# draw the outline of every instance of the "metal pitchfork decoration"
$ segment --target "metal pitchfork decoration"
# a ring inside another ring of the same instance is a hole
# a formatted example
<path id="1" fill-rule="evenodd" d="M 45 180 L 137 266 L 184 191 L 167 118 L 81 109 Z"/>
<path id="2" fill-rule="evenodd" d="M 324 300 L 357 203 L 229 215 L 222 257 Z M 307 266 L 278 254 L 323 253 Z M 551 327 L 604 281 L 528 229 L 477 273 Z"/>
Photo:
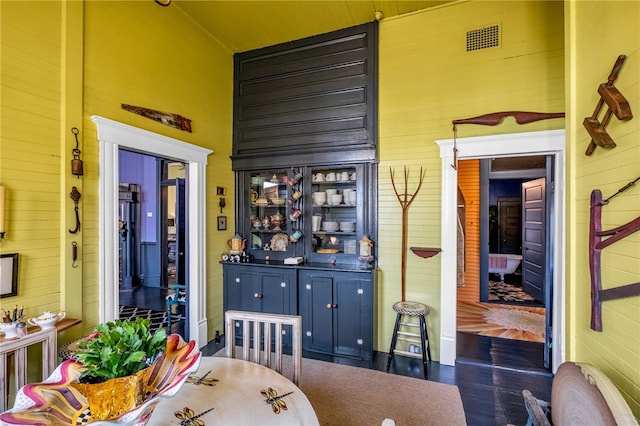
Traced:
<path id="1" fill-rule="evenodd" d="M 401 279 L 402 301 L 405 301 L 406 266 L 407 242 L 407 230 L 408 220 L 407 222 L 408 209 L 421 187 L 426 173 L 421 166 L 420 171 L 420 178 L 418 186 L 413 194 L 409 194 L 407 191 L 409 173 L 405 165 L 404 170 L 404 192 L 401 196 L 397 190 L 394 178 L 394 172 L 390 167 L 390 175 L 393 188 L 396 196 L 402 208 L 402 239 L 401 248 L 402 252 L 401 263 Z"/>

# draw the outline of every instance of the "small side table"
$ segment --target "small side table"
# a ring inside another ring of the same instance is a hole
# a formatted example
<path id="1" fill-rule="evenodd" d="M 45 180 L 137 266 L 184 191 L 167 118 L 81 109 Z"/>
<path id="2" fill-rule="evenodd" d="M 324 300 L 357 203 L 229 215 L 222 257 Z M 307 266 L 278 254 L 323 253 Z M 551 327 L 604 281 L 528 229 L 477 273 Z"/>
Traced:
<path id="1" fill-rule="evenodd" d="M 15 380 L 15 388 L 17 392 L 26 383 L 27 375 L 27 347 L 38 343 L 42 343 L 42 375 L 45 380 L 53 371 L 56 367 L 57 363 L 56 349 L 57 351 L 57 334 L 61 331 L 80 323 L 80 319 L 64 318 L 53 328 L 43 330 L 36 326 L 29 327 L 27 335 L 22 337 L 11 339 L 0 338 L 0 363 L 6 371 L 2 380 L 0 380 L 0 412 L 6 411 L 8 402 L 8 390 L 11 370 L 10 361 L 11 356 L 15 357 L 15 364 L 14 368 Z"/>

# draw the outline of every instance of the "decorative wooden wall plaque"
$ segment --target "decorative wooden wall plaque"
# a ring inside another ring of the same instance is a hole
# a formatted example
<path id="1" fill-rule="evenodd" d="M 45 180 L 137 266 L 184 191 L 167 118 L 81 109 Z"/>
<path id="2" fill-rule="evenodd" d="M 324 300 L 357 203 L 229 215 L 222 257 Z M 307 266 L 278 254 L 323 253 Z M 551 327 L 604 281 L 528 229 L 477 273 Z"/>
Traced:
<path id="1" fill-rule="evenodd" d="M 180 115 L 171 113 L 162 112 L 157 110 L 125 104 L 121 104 L 122 109 L 126 110 L 169 126 L 183 131 L 192 132 L 191 124 L 191 120 Z"/>
<path id="2" fill-rule="evenodd" d="M 601 306 L 604 301 L 640 295 L 640 282 L 602 290 L 601 267 L 601 251 L 616 242 L 640 230 L 640 216 L 621 226 L 607 230 L 602 230 L 601 221 L 602 206 L 607 204 L 610 197 L 603 201 L 601 191 L 597 189 L 592 191 L 591 196 L 589 240 L 589 263 L 591 278 L 591 329 L 602 332 L 602 323 Z M 632 185 L 635 181 L 625 187 L 625 189 Z"/>
<path id="3" fill-rule="evenodd" d="M 601 97 L 596 106 L 594 112 L 591 117 L 585 117 L 583 124 L 590 136 L 591 140 L 585 153 L 588 156 L 592 154 L 597 146 L 609 149 L 614 148 L 616 144 L 607 132 L 606 129 L 612 115 L 615 115 L 619 120 L 623 121 L 630 120 L 633 116 L 627 101 L 614 85 L 614 83 L 623 64 L 626 58 L 626 55 L 620 55 L 616 61 L 606 83 L 600 84 L 598 91 Z M 598 118 L 600 113 L 605 104 L 608 108 L 603 117 L 601 122 Z"/>

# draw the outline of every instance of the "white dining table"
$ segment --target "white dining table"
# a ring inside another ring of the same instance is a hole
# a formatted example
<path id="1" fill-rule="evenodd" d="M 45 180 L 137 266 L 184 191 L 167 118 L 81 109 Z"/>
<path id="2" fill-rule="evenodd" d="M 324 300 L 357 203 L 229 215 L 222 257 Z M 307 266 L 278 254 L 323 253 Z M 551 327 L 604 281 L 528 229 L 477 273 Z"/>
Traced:
<path id="1" fill-rule="evenodd" d="M 201 420 L 206 425 L 319 425 L 317 416 L 308 398 L 292 381 L 273 370 L 261 365 L 243 360 L 220 357 L 202 357 L 197 372 L 191 375 L 177 394 L 172 398 L 161 401 L 154 410 L 148 425 L 193 425 L 188 419 Z"/>

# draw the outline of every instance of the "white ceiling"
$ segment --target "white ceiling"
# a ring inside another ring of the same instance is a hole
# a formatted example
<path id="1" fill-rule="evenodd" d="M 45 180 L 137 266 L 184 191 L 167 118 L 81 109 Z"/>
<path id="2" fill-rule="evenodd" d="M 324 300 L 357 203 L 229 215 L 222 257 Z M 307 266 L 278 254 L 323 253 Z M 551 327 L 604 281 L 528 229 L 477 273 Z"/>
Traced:
<path id="1" fill-rule="evenodd" d="M 383 19 L 432 7 L 451 2 L 451 0 L 430 1 L 416 0 L 385 1 L 369 0 L 296 0 L 275 1 L 237 0 L 175 0 L 167 7 L 179 7 L 221 43 L 234 53 L 247 51 L 366 23 L 376 20 L 376 11 L 382 12 Z"/>

